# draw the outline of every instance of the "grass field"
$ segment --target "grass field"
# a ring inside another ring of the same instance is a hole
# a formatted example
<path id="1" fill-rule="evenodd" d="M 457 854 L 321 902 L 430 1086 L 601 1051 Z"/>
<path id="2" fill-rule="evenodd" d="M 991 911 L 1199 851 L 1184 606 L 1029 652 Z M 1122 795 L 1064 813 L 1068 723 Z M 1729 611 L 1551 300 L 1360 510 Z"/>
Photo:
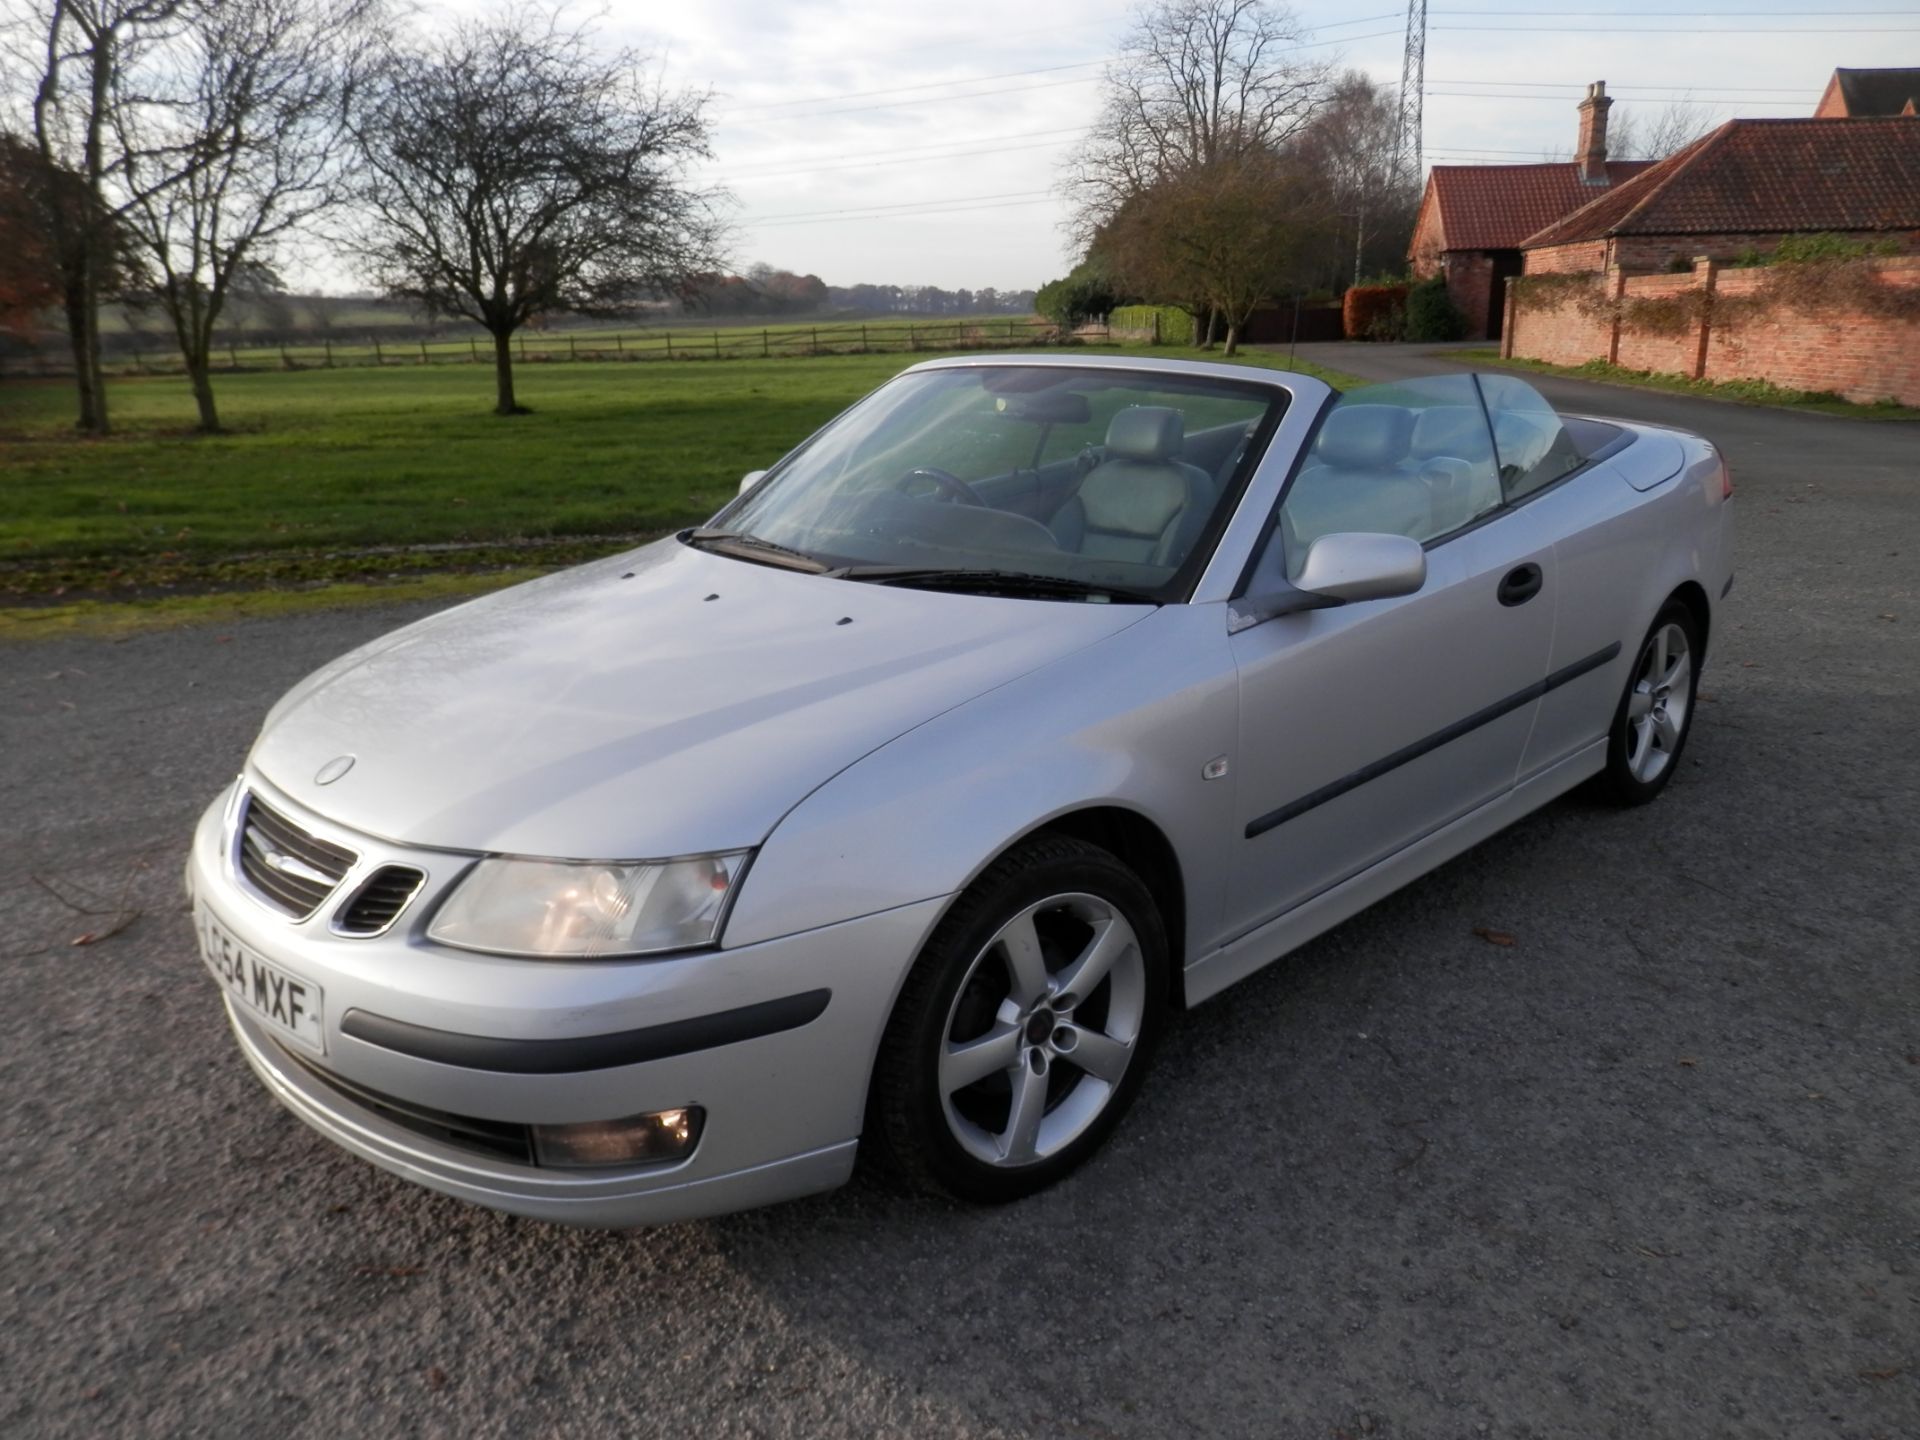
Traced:
<path id="1" fill-rule="evenodd" d="M 121 599 L 551 567 L 610 551 L 705 518 L 733 493 L 742 472 L 767 465 L 816 427 L 908 363 L 896 354 L 670 365 L 576 364 L 529 366 L 519 374 L 520 396 L 533 413 L 505 420 L 491 415 L 491 373 L 482 367 L 427 367 L 239 374 L 216 380 L 229 435 L 192 436 L 193 401 L 178 378 L 120 379 L 110 385 L 116 435 L 99 441 L 71 433 L 72 391 L 61 382 L 15 383 L 0 391 L 0 591 L 21 604 Z M 1090 347 L 1088 353 L 1197 357 L 1177 348 Z M 1248 355 L 1247 364 L 1282 365 L 1284 357 Z"/>

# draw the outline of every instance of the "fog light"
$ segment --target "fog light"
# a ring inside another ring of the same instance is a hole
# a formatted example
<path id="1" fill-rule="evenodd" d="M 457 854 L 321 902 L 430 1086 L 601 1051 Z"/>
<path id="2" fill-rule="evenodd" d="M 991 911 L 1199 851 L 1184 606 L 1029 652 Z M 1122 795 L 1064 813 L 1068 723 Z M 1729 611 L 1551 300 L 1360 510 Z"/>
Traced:
<path id="1" fill-rule="evenodd" d="M 569 1168 L 642 1165 L 679 1160 L 690 1154 L 698 1142 L 705 1114 L 701 1107 L 684 1107 L 615 1120 L 562 1125 L 533 1125 L 531 1129 L 537 1163 L 544 1167 Z"/>

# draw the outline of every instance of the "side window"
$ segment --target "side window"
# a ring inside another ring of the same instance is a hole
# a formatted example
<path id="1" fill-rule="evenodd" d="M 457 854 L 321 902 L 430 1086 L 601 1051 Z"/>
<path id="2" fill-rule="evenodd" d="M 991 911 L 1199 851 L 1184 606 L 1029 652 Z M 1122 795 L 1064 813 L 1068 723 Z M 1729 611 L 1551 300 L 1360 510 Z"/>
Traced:
<path id="1" fill-rule="evenodd" d="M 1460 374 L 1363 387 L 1344 393 L 1324 418 L 1318 434 L 1282 504 L 1276 538 L 1284 549 L 1287 576 L 1297 577 L 1313 540 L 1335 532 L 1393 533 L 1425 542 L 1448 534 L 1503 503 L 1493 441 L 1472 375 Z"/>
<path id="2" fill-rule="evenodd" d="M 1530 385 L 1516 377 L 1490 374 L 1477 376 L 1492 423 L 1501 483 L 1508 501 L 1517 500 L 1561 478 L 1585 462 L 1571 436 L 1550 404 Z"/>

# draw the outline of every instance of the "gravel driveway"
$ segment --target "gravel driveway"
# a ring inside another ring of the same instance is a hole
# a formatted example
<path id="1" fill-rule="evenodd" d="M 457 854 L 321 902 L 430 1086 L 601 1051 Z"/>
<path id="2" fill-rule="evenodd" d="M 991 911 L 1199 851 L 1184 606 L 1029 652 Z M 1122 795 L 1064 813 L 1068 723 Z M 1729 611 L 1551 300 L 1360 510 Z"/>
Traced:
<path id="1" fill-rule="evenodd" d="M 178 878 L 191 819 L 234 769 L 269 702 L 310 667 L 415 612 L 347 612 L 135 638 L 0 646 L 0 1290 L 0 1434 L 61 1435 L 1363 1436 L 1912 1436 L 1920 1432 L 1920 734 L 1920 430 L 1551 381 L 1559 403 L 1699 428 L 1730 453 L 1738 489 L 1741 574 L 1718 628 L 1686 769 L 1658 805 L 1628 814 L 1560 802 L 1176 1023 L 1143 1100 L 1108 1152 L 1066 1185 L 1010 1210 L 966 1211 L 897 1196 L 872 1183 L 774 1210 L 651 1232 L 583 1233 L 499 1216 L 424 1193 L 335 1151 L 276 1108 L 242 1065 L 194 954 Z M 1314 357 L 1404 374 L 1446 363 L 1380 350 Z"/>

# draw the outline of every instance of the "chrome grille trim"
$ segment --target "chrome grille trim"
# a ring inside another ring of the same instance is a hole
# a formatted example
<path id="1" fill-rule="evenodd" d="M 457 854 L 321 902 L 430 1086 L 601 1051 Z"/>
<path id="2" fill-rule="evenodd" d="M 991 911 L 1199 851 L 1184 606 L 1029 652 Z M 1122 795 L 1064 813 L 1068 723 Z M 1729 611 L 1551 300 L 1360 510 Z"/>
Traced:
<path id="1" fill-rule="evenodd" d="M 315 836 L 249 792 L 243 799 L 238 820 L 234 859 L 236 871 L 256 898 L 297 921 L 310 917 L 341 883 L 358 859 L 356 852 Z"/>
<path id="2" fill-rule="evenodd" d="M 377 869 L 335 913 L 330 926 L 335 933 L 348 938 L 371 938 L 385 933 L 398 919 L 426 884 L 427 874 L 415 866 L 391 864 Z"/>

